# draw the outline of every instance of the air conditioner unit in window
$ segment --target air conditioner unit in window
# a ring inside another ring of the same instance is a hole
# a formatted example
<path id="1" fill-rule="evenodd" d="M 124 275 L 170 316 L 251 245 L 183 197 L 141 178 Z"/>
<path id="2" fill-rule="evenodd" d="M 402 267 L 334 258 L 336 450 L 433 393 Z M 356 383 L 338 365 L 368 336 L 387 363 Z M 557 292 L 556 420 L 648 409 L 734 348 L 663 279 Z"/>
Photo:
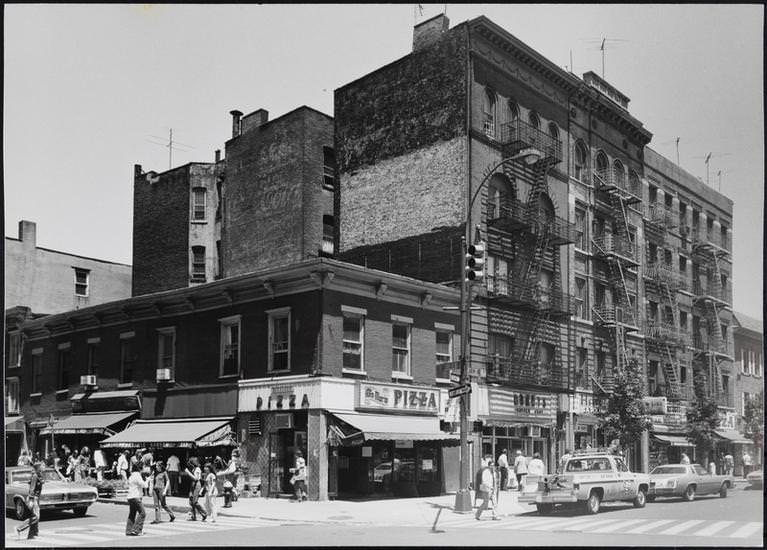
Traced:
<path id="1" fill-rule="evenodd" d="M 97 379 L 96 375 L 82 375 L 80 378 L 80 384 L 84 386 L 96 386 L 96 379 Z"/>
<path id="2" fill-rule="evenodd" d="M 288 429 L 293 428 L 293 413 L 276 413 L 274 416 L 274 422 L 273 427 L 277 429 Z"/>
<path id="3" fill-rule="evenodd" d="M 172 374 L 170 368 L 160 368 L 162 369 L 157 369 L 156 374 L 156 382 L 167 382 L 172 380 Z"/>

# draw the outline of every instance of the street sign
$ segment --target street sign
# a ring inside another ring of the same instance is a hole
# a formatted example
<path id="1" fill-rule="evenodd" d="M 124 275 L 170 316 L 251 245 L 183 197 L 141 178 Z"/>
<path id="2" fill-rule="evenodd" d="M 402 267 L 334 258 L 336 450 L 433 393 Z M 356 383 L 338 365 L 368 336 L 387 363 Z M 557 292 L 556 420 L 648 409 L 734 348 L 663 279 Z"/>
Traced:
<path id="1" fill-rule="evenodd" d="M 486 370 L 485 366 L 477 366 L 469 365 L 467 369 L 467 373 L 470 378 L 476 378 L 483 379 L 486 375 Z"/>
<path id="2" fill-rule="evenodd" d="M 461 379 L 460 373 L 451 372 L 449 375 L 449 380 L 454 383 L 460 383 Z"/>
<path id="3" fill-rule="evenodd" d="M 448 390 L 448 394 L 450 398 L 454 398 L 463 395 L 471 393 L 471 385 L 462 385 L 464 386 L 459 386 Z"/>

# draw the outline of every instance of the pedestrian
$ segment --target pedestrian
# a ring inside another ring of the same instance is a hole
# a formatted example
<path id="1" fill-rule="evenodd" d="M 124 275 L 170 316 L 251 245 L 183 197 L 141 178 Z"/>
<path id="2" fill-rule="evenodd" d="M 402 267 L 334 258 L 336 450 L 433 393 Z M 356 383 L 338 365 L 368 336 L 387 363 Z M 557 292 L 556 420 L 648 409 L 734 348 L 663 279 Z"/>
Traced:
<path id="1" fill-rule="evenodd" d="M 199 512 L 202 517 L 202 521 L 206 521 L 207 515 L 199 503 L 199 499 L 201 488 L 201 478 L 202 474 L 197 457 L 191 457 L 188 461 L 187 467 L 185 468 L 184 473 L 190 478 L 189 501 L 191 509 L 191 516 L 187 521 L 196 521 L 197 512 Z"/>
<path id="2" fill-rule="evenodd" d="M 710 458 L 708 470 L 711 475 L 716 475 L 716 464 L 714 460 L 712 455 Z"/>
<path id="3" fill-rule="evenodd" d="M 28 453 L 27 449 L 22 449 L 19 457 L 17 461 L 17 466 L 28 466 L 32 465 L 32 460 Z"/>
<path id="4" fill-rule="evenodd" d="M 79 452 L 75 449 L 68 457 L 66 474 L 69 479 L 73 481 L 78 481 L 75 476 L 76 476 L 76 471 L 79 470 Z"/>
<path id="5" fill-rule="evenodd" d="M 78 463 L 80 474 L 79 472 L 80 481 L 84 480 L 90 477 L 91 463 L 91 454 L 90 449 L 85 445 L 81 450 L 80 454 L 79 465 Z"/>
<path id="6" fill-rule="evenodd" d="M 564 467 L 564 466 L 569 458 L 571 458 L 572 454 L 571 450 L 569 448 L 565 448 L 564 454 L 561 456 L 558 463 L 557 472 L 562 472 Z"/>
<path id="7" fill-rule="evenodd" d="M 750 472 L 752 465 L 752 459 L 750 455 L 747 450 L 744 450 L 742 457 L 743 465 L 743 476 L 745 479 Z"/>
<path id="8" fill-rule="evenodd" d="M 690 463 L 690 459 L 686 452 L 682 452 L 681 455 L 681 457 L 680 464 L 689 465 Z"/>
<path id="9" fill-rule="evenodd" d="M 298 503 L 307 500 L 306 491 L 306 464 L 302 454 L 301 450 L 295 450 L 295 467 L 289 470 L 293 475 L 290 479 L 294 486 L 295 498 Z"/>
<path id="10" fill-rule="evenodd" d="M 129 513 L 126 525 L 126 536 L 138 536 L 143 534 L 143 525 L 146 517 L 146 513 L 142 501 L 143 491 L 147 487 L 147 483 L 142 472 L 141 465 L 135 464 L 132 468 L 130 476 L 128 480 L 128 490 L 127 499 L 129 507 Z"/>
<path id="11" fill-rule="evenodd" d="M 170 487 L 169 478 L 162 461 L 159 461 L 155 464 L 156 472 L 154 476 L 153 493 L 153 497 L 155 510 L 155 518 L 153 524 L 161 523 L 161 509 L 164 509 L 169 515 L 171 524 L 175 520 L 175 516 L 172 511 L 168 506 L 166 501 L 166 497 Z"/>
<path id="12" fill-rule="evenodd" d="M 126 483 L 128 479 L 128 474 L 130 466 L 129 459 L 129 452 L 130 451 L 126 450 L 119 454 L 117 463 L 117 467 L 118 473 L 121 479 Z"/>
<path id="13" fill-rule="evenodd" d="M 21 524 L 15 528 L 18 538 L 21 538 L 22 531 L 27 530 L 27 539 L 33 539 L 39 535 L 39 524 L 40 514 L 39 501 L 44 481 L 42 462 L 36 462 L 33 466 L 33 471 L 30 478 L 29 487 L 26 503 L 29 513 L 29 517 Z"/>
<path id="14" fill-rule="evenodd" d="M 205 509 L 213 524 L 215 523 L 217 518 L 217 513 L 216 498 L 218 494 L 216 478 L 213 467 L 211 463 L 206 463 L 203 470 L 204 482 L 204 499 Z"/>
<path id="15" fill-rule="evenodd" d="M 170 493 L 173 497 L 179 494 L 179 471 L 180 459 L 174 454 L 172 454 L 167 460 L 167 473 L 170 484 Z"/>
<path id="16" fill-rule="evenodd" d="M 501 519 L 497 515 L 497 500 L 496 495 L 497 481 L 497 477 L 493 467 L 493 460 L 492 455 L 488 454 L 485 457 L 483 466 L 478 473 L 478 477 L 481 481 L 479 485 L 478 490 L 483 501 L 475 515 L 475 520 L 480 520 L 481 513 L 488 509 L 488 504 L 492 502 L 492 519 L 497 520 Z"/>
<path id="17" fill-rule="evenodd" d="M 724 456 L 725 466 L 725 475 L 732 476 L 734 471 L 734 457 L 729 452 Z"/>
<path id="18" fill-rule="evenodd" d="M 522 492 L 524 488 L 524 479 L 528 472 L 527 466 L 527 462 L 526 457 L 522 454 L 522 450 L 517 449 L 514 464 L 514 470 L 517 480 L 519 487 L 519 491 Z"/>
<path id="19" fill-rule="evenodd" d="M 542 461 L 540 453 L 536 452 L 533 455 L 533 457 L 527 466 L 528 475 L 543 476 L 546 474 L 546 470 L 544 462 Z"/>
<path id="20" fill-rule="evenodd" d="M 500 491 L 507 491 L 508 473 L 508 466 L 507 449 L 503 449 L 498 459 L 497 464 L 499 469 L 500 477 Z"/>

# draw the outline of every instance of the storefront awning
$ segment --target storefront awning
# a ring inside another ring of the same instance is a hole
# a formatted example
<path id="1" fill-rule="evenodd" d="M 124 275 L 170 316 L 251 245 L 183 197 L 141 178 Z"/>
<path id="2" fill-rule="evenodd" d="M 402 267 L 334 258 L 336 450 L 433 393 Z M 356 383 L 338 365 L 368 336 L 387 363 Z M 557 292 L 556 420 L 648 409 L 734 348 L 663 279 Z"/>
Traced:
<path id="1" fill-rule="evenodd" d="M 86 392 L 75 394 L 71 399 L 74 414 L 75 413 L 84 413 L 120 411 L 137 411 L 141 409 L 141 399 L 138 390 L 118 390 L 116 391 L 106 391 Z"/>
<path id="2" fill-rule="evenodd" d="M 507 420 L 500 418 L 480 417 L 484 426 L 507 427 L 523 427 L 534 426 L 549 427 L 556 423 L 554 420 L 547 418 L 543 418 L 539 419 L 533 418 L 521 420 Z"/>
<path id="3" fill-rule="evenodd" d="M 753 444 L 753 442 L 745 437 L 743 434 L 736 430 L 715 430 L 716 435 L 722 439 L 727 440 L 735 444 Z"/>
<path id="4" fill-rule="evenodd" d="M 335 417 L 363 433 L 365 440 L 421 440 L 425 441 L 434 440 L 459 440 L 459 435 L 445 433 L 440 430 L 439 419 L 435 417 L 428 417 L 347 413 L 333 413 Z"/>
<path id="5" fill-rule="evenodd" d="M 693 447 L 694 445 L 684 436 L 664 434 L 653 434 L 653 437 L 657 440 L 670 445 L 670 446 L 683 447 Z"/>
<path id="6" fill-rule="evenodd" d="M 54 434 L 102 434 L 111 435 L 115 433 L 114 426 L 136 415 L 136 411 L 121 412 L 77 414 L 55 421 L 53 427 Z M 51 433 L 51 428 L 47 426 L 40 431 L 40 435 L 46 435 Z"/>
<path id="7" fill-rule="evenodd" d="M 101 447 L 122 448 L 165 447 L 208 447 L 220 445 L 232 446 L 236 444 L 231 428 L 232 417 L 167 419 L 149 420 L 138 420 L 123 431 L 101 442 Z"/>

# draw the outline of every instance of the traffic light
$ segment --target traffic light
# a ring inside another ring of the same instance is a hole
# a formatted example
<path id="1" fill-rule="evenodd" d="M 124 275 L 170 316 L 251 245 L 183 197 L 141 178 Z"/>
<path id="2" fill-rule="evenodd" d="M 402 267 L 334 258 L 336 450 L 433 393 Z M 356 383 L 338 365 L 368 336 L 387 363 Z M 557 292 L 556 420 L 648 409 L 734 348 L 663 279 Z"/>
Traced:
<path id="1" fill-rule="evenodd" d="M 467 247 L 465 274 L 466 280 L 472 282 L 481 282 L 484 277 L 485 251 L 485 243 L 481 241 Z"/>

